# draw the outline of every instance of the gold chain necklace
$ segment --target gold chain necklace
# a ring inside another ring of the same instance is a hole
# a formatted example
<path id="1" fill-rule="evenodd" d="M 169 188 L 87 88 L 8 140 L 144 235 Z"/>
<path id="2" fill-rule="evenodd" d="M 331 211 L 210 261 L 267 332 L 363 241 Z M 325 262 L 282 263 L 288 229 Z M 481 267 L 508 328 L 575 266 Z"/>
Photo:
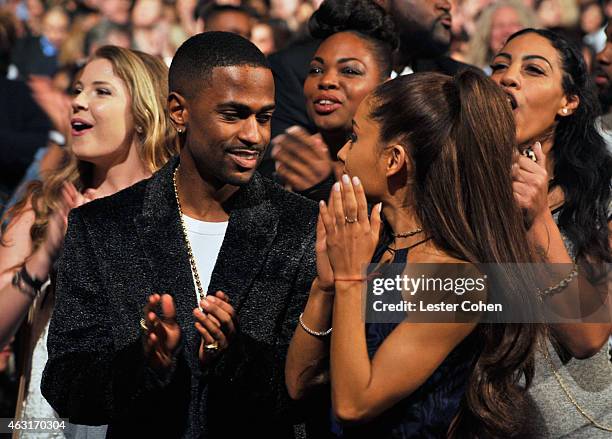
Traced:
<path id="1" fill-rule="evenodd" d="M 544 341 L 543 353 L 555 378 L 563 391 L 569 400 L 575 407 L 583 417 L 587 419 L 593 426 L 597 428 L 605 431 L 612 432 L 612 427 L 603 425 L 599 423 L 581 407 L 577 401 L 571 393 L 567 387 L 563 379 L 555 366 L 549 354 L 548 347 Z"/>
<path id="2" fill-rule="evenodd" d="M 405 232 L 397 233 L 392 233 L 393 238 L 405 238 L 413 236 L 424 231 L 421 227 L 416 229 Z"/>
<path id="3" fill-rule="evenodd" d="M 173 180 L 174 192 L 178 208 L 181 227 L 183 236 L 187 249 L 190 264 L 194 279 L 195 279 L 196 286 L 199 298 L 198 307 L 200 307 L 200 301 L 204 299 L 206 295 L 205 294 L 202 287 L 195 260 L 188 236 L 187 229 L 185 223 L 183 219 L 183 214 L 178 193 L 176 178 L 177 172 L 180 167 L 180 164 L 175 170 L 173 174 Z"/>

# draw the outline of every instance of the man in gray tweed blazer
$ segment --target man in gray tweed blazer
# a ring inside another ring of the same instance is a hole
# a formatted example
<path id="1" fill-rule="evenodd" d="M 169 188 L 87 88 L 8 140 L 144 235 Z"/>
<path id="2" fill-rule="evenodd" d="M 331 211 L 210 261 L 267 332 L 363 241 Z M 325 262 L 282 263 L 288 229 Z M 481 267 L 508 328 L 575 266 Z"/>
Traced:
<path id="1" fill-rule="evenodd" d="M 238 36 L 220 31 L 195 35 L 180 47 L 170 67 L 168 107 L 181 142 L 181 153 L 152 177 L 114 195 L 91 202 L 71 212 L 64 250 L 58 266 L 56 302 L 48 340 L 49 357 L 42 383 L 43 394 L 60 415 L 80 424 L 109 424 L 108 437 L 207 437 L 294 437 L 294 412 L 286 394 L 283 371 L 286 351 L 316 272 L 314 251 L 317 205 L 260 177 L 255 170 L 270 139 L 270 120 L 274 105 L 274 82 L 266 59 L 253 44 Z M 210 234 L 200 231 L 210 229 L 218 231 Z"/>

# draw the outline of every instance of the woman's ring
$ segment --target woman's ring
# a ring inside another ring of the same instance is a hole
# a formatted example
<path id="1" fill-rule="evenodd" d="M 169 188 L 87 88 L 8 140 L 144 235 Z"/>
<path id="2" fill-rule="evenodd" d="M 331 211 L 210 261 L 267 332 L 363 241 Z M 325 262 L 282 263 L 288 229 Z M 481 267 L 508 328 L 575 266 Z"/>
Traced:
<path id="1" fill-rule="evenodd" d="M 345 218 L 346 223 L 352 224 L 353 223 L 357 222 L 358 220 L 357 218 L 353 219 L 349 219 L 346 215 Z"/>

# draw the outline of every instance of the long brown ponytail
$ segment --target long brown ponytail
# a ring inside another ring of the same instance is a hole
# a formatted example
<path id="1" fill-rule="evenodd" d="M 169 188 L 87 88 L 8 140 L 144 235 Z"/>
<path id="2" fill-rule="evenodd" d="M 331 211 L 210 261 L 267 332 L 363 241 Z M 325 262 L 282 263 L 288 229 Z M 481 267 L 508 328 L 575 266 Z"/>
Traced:
<path id="1" fill-rule="evenodd" d="M 415 173 L 413 181 L 415 208 L 424 230 L 437 246 L 455 257 L 474 263 L 528 263 L 533 259 L 521 213 L 513 198 L 511 171 L 516 142 L 514 120 L 505 96 L 493 82 L 478 72 L 466 70 L 453 77 L 435 73 L 415 74 L 382 84 L 374 93 L 374 104 L 370 114 L 381 126 L 381 140 L 383 144 L 395 141 L 404 145 L 414 164 Z M 518 432 L 525 400 L 525 387 L 518 384 L 523 377 L 528 385 L 533 375 L 533 350 L 540 330 L 539 326 L 526 324 L 480 323 L 477 328 L 481 349 L 472 372 L 462 408 L 450 434 L 455 437 L 509 438 Z M 515 270 L 507 272 L 500 268 L 497 273 L 499 283 L 505 286 L 503 294 L 512 303 L 520 303 L 529 308 L 535 299 L 528 278 Z"/>

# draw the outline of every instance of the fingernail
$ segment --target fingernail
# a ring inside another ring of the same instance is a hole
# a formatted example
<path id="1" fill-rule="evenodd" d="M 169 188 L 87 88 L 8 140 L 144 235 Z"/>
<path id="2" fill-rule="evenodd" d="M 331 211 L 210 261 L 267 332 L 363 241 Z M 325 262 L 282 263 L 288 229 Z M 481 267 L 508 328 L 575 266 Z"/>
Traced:
<path id="1" fill-rule="evenodd" d="M 350 184 L 350 179 L 348 175 L 344 174 L 342 177 L 342 179 L 343 183 L 347 185 Z"/>
<path id="2" fill-rule="evenodd" d="M 382 202 L 378 204 L 378 209 L 379 213 L 382 211 Z"/>
<path id="3" fill-rule="evenodd" d="M 538 140 L 535 144 L 537 146 L 541 148 L 541 144 Z"/>
<path id="4" fill-rule="evenodd" d="M 340 192 L 340 186 L 339 182 L 336 182 L 333 187 L 333 190 L 337 192 Z"/>
<path id="5" fill-rule="evenodd" d="M 206 295 L 206 299 L 212 303 L 215 303 L 217 299 L 213 296 L 212 295 L 208 295 L 207 297 Z"/>
<path id="6" fill-rule="evenodd" d="M 352 180 L 352 181 L 355 186 L 359 186 L 360 184 L 360 179 L 356 176 L 354 176 Z"/>
<path id="7" fill-rule="evenodd" d="M 325 202 L 322 200 L 320 200 L 319 204 L 320 208 L 324 207 L 325 206 Z"/>

